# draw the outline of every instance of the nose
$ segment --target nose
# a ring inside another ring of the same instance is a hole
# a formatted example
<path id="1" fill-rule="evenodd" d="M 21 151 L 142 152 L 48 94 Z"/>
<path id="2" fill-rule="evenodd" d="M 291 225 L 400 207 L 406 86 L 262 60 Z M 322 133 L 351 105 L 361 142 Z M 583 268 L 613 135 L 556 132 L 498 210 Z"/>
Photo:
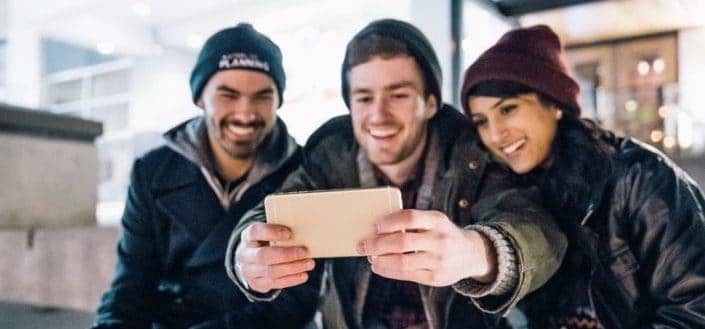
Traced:
<path id="1" fill-rule="evenodd" d="M 499 145 L 503 143 L 507 135 L 508 130 L 505 125 L 500 122 L 493 122 L 489 123 L 488 122 L 489 128 L 490 141 L 495 145 Z"/>
<path id="2" fill-rule="evenodd" d="M 384 97 L 376 97 L 370 107 L 370 111 L 369 116 L 371 123 L 381 123 L 386 122 L 390 115 L 388 98 Z"/>
<path id="3" fill-rule="evenodd" d="M 241 99 L 234 104 L 232 113 L 231 114 L 231 118 L 244 123 L 248 123 L 256 120 L 256 114 L 255 109 L 253 105 L 249 100 L 245 99 Z"/>

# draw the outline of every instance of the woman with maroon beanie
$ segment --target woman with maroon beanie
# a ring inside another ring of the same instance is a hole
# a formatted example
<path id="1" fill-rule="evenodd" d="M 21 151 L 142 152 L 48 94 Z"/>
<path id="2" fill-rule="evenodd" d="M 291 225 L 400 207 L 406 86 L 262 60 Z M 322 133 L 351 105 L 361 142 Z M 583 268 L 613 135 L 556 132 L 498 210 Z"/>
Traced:
<path id="1" fill-rule="evenodd" d="M 484 52 L 466 71 L 461 94 L 463 109 L 471 118 L 484 147 L 528 184 L 538 185 L 543 193 L 545 203 L 558 219 L 569 239 L 569 249 L 560 269 L 547 284 L 524 299 L 517 307 L 532 328 L 705 328 L 705 203 L 702 192 L 690 177 L 659 151 L 634 139 L 617 137 L 588 120 L 580 118 L 580 107 L 577 101 L 579 87 L 569 75 L 562 58 L 562 46 L 556 34 L 545 25 L 509 31 L 493 46 Z"/>

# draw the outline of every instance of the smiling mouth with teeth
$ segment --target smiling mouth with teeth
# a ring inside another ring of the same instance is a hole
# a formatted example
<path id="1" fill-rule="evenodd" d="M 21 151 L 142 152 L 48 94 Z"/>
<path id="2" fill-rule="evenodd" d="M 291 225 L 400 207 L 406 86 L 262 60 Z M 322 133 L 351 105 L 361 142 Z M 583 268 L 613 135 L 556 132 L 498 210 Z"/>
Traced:
<path id="1" fill-rule="evenodd" d="M 506 155 L 510 155 L 517 151 L 520 148 L 526 143 L 526 140 L 527 139 L 523 138 L 507 146 L 503 147 L 501 147 L 502 152 Z"/>
<path id="2" fill-rule="evenodd" d="M 233 134 L 240 137 L 246 137 L 252 135 L 255 131 L 255 127 L 251 126 L 244 126 L 233 124 L 229 124 L 228 126 L 227 124 L 227 129 Z"/>
<path id="3" fill-rule="evenodd" d="M 397 134 L 400 131 L 397 129 L 370 129 L 368 131 L 371 136 L 375 138 L 387 138 Z"/>

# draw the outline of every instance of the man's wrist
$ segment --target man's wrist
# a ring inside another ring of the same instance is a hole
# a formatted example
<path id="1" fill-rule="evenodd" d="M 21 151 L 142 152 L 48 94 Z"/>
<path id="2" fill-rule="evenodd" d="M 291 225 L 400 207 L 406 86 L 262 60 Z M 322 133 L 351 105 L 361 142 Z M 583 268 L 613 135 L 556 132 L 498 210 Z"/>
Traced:
<path id="1" fill-rule="evenodd" d="M 468 253 L 468 255 L 474 255 L 478 258 L 469 257 L 468 262 L 468 267 L 470 270 L 468 277 L 480 283 L 492 283 L 497 277 L 498 266 L 497 262 L 498 258 L 493 242 L 484 234 L 477 230 L 471 229 L 464 231 L 465 236 L 470 240 L 474 250 L 479 250 L 479 253 Z"/>
<path id="2" fill-rule="evenodd" d="M 234 268 L 234 272 L 237 279 L 242 284 L 243 288 L 248 289 L 246 290 L 251 290 L 249 285 L 245 279 L 242 273 L 242 268 L 240 263 L 236 260 L 235 259 Z"/>
<path id="3" fill-rule="evenodd" d="M 481 282 L 475 277 L 470 276 L 454 284 L 454 288 L 459 291 L 464 295 L 474 298 L 478 298 L 488 295 L 502 295 L 514 289 L 518 283 L 518 262 L 516 258 L 516 253 L 508 239 L 501 231 L 492 226 L 480 224 L 475 224 L 464 228 L 467 230 L 472 230 L 481 235 L 493 245 L 495 268 L 496 272 L 493 280 L 486 282 Z"/>

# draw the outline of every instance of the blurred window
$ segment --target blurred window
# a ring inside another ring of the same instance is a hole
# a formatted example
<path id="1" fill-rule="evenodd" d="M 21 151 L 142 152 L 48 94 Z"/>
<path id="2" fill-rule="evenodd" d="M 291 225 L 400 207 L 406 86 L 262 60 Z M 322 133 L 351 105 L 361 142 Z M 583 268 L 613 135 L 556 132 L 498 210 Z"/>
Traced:
<path id="1" fill-rule="evenodd" d="M 109 138 L 111 134 L 128 128 L 129 118 L 129 105 L 131 85 L 131 61 L 120 60 L 56 72 L 44 77 L 44 107 L 55 113 L 62 113 L 76 115 L 84 118 L 104 122 L 104 137 Z"/>
<path id="2" fill-rule="evenodd" d="M 566 58 L 574 76 L 581 87 L 581 106 L 583 110 L 583 116 L 597 120 L 601 125 L 622 135 L 630 136 L 651 144 L 675 158 L 685 158 L 704 154 L 703 150 L 693 146 L 695 141 L 705 139 L 705 123 L 697 121 L 695 116 L 687 109 L 680 106 L 679 99 L 677 33 L 669 33 L 655 36 L 648 36 L 627 40 L 618 40 L 577 47 L 567 47 Z"/>

